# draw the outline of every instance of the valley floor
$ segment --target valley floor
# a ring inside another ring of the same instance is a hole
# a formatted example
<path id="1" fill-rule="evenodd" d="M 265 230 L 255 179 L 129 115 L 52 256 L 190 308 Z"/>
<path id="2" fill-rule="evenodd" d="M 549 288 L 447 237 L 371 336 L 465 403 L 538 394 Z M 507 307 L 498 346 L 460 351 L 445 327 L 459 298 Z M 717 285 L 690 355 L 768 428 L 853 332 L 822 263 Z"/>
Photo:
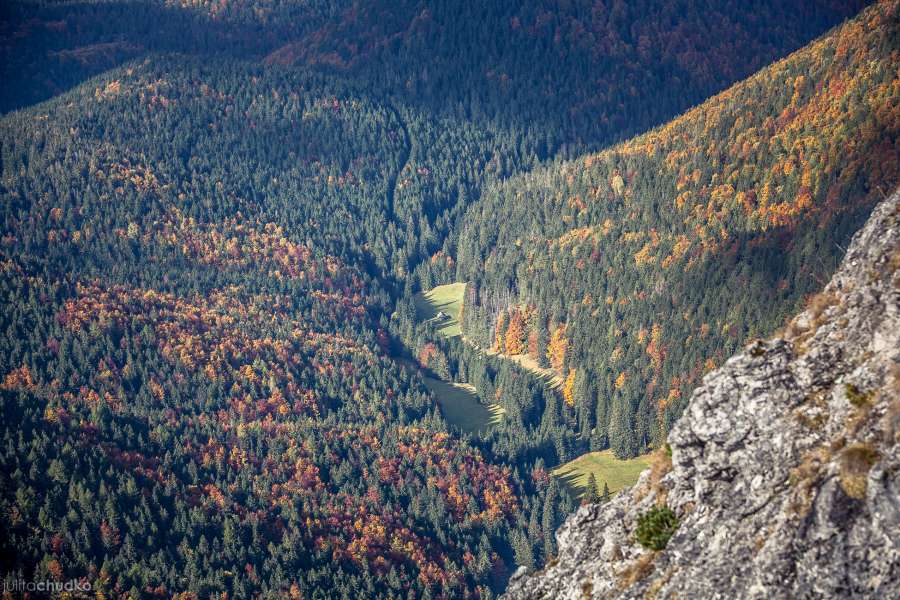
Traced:
<path id="1" fill-rule="evenodd" d="M 590 474 L 594 475 L 600 494 L 605 483 L 612 494 L 634 484 L 641 472 L 649 466 L 649 454 L 627 460 L 621 460 L 615 457 L 610 449 L 604 451 L 587 453 L 554 469 L 553 473 L 576 497 L 586 494 Z M 499 404 L 486 405 L 480 402 L 474 386 L 467 383 L 453 383 L 423 374 L 426 386 L 433 392 L 445 419 L 452 425 L 468 433 L 482 432 L 499 423 L 505 411 Z M 417 293 L 415 298 L 417 317 L 423 321 L 433 321 L 442 335 L 452 337 L 461 336 L 460 317 L 466 285 L 465 281 L 433 287 L 430 291 Z M 485 354 L 510 360 L 539 377 L 553 390 L 562 386 L 562 378 L 552 369 L 540 367 L 532 357 L 526 354 L 508 355 L 494 351 L 480 349 Z M 417 366 L 411 361 L 407 361 L 408 366 Z M 463 336 L 463 342 L 472 343 Z"/>

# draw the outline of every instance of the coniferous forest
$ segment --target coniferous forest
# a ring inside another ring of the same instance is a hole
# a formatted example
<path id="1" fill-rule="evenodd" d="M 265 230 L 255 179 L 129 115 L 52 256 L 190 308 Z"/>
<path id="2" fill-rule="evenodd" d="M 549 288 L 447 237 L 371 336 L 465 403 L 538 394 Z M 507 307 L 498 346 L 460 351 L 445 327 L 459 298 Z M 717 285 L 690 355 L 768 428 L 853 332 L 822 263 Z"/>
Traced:
<path id="1" fill-rule="evenodd" d="M 519 566 L 539 568 L 555 555 L 554 531 L 580 499 L 550 471 L 585 452 L 610 449 L 624 459 L 657 449 L 703 375 L 753 338 L 771 334 L 828 279 L 849 239 L 877 202 L 900 183 L 900 1 L 528 1 L 524 3 L 152 0 L 67 2 L 18 0 L 0 6 L 0 393 L 0 563 L 4 576 L 30 580 L 87 580 L 97 598 L 494 598 Z M 472 385 L 480 403 L 503 409 L 499 423 L 479 431 L 462 431 L 443 415 L 426 378 Z M 451 282 L 466 282 L 459 337 L 447 337 L 417 315 L 415 294 Z M 526 356 L 556 376 L 559 387 L 510 358 Z"/>

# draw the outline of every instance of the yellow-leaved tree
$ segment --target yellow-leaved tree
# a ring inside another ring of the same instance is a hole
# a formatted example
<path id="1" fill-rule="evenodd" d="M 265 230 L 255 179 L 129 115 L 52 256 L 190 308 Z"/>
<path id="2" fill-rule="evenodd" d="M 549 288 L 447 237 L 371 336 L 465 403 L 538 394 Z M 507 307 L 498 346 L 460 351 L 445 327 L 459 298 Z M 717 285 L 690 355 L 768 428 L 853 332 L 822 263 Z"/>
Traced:
<path id="1" fill-rule="evenodd" d="M 576 376 L 576 371 L 574 368 L 569 370 L 568 376 L 566 378 L 563 385 L 563 395 L 565 403 L 570 406 L 574 406 L 574 392 Z"/>
<path id="2" fill-rule="evenodd" d="M 494 350 L 502 353 L 505 349 L 505 336 L 504 334 L 506 326 L 506 311 L 499 313 L 495 329 L 495 335 Z"/>
<path id="3" fill-rule="evenodd" d="M 525 350 L 525 327 L 523 315 L 518 309 L 513 309 L 510 316 L 509 326 L 506 332 L 505 345 L 506 343 L 506 353 L 510 355 L 515 355 L 522 354 Z"/>
<path id="4" fill-rule="evenodd" d="M 552 367 L 556 370 L 561 373 L 565 363 L 565 358 L 568 345 L 568 341 L 565 337 L 566 325 L 558 325 L 553 331 L 548 345 L 547 356 Z"/>

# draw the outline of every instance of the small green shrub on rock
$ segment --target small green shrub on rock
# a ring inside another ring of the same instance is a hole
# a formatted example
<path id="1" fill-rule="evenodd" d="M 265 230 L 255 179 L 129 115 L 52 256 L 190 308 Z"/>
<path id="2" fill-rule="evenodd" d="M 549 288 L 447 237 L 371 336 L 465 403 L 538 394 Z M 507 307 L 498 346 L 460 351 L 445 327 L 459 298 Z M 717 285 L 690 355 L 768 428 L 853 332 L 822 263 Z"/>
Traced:
<path id="1" fill-rule="evenodd" d="M 845 384 L 845 390 L 848 400 L 854 407 L 861 408 L 870 404 L 870 402 L 874 394 L 872 392 L 866 393 L 862 392 L 855 386 L 851 384 Z"/>
<path id="2" fill-rule="evenodd" d="M 656 551 L 663 550 L 679 526 L 679 520 L 673 511 L 667 506 L 652 508 L 645 513 L 639 516 L 637 522 L 636 539 L 643 547 Z"/>

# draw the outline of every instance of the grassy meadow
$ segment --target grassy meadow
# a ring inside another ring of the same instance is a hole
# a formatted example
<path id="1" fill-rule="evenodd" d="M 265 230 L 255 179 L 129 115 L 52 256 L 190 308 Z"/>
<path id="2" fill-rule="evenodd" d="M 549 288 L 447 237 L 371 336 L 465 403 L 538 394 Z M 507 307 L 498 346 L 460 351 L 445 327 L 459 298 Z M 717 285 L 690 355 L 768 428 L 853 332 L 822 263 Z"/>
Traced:
<path id="1" fill-rule="evenodd" d="M 433 392 L 440 406 L 442 415 L 451 424 L 466 432 L 473 433 L 484 430 L 498 423 L 504 412 L 503 408 L 497 404 L 485 405 L 480 402 L 474 387 L 470 384 L 452 383 L 425 376 L 425 385 Z"/>
<path id="2" fill-rule="evenodd" d="M 416 294 L 415 299 L 417 318 L 422 321 L 434 321 L 439 332 L 448 337 L 458 336 L 461 332 L 459 320 L 466 286 L 465 282 L 460 282 L 438 286 L 426 292 L 420 292 Z M 442 322 L 435 321 L 439 312 L 443 312 L 447 317 Z"/>
<path id="3" fill-rule="evenodd" d="M 586 492 L 589 477 L 592 472 L 597 480 L 598 490 L 602 494 L 604 481 L 612 494 L 632 485 L 636 482 L 640 473 L 650 465 L 650 455 L 646 455 L 627 460 L 617 459 L 609 449 L 604 451 L 587 453 L 554 469 L 553 473 L 563 484 L 567 486 L 575 493 L 580 496 Z"/>

